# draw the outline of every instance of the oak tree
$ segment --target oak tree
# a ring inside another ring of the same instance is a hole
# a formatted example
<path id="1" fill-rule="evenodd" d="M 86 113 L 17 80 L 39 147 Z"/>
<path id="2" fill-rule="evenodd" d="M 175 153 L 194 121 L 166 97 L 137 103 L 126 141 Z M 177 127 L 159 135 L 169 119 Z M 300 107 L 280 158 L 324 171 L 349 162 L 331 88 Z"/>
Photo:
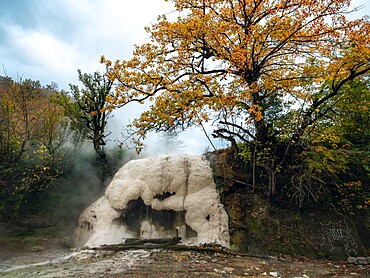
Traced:
<path id="1" fill-rule="evenodd" d="M 200 0 L 172 0 L 178 16 L 175 20 L 167 19 L 166 15 L 159 16 L 157 22 L 146 29 L 152 41 L 135 47 L 132 59 L 112 61 L 102 56 L 101 60 L 109 69 L 109 79 L 118 81 L 116 94 L 107 97 L 112 107 L 120 107 L 134 101 L 152 100 L 152 105 L 132 124 L 137 129 L 138 145 L 149 131 L 167 131 L 185 128 L 212 120 L 214 127 L 213 136 L 229 141 L 237 152 L 239 142 L 247 143 L 254 152 L 253 159 L 263 170 L 267 183 L 267 195 L 276 193 L 276 177 L 291 150 L 302 151 L 302 141 L 310 136 L 319 122 L 327 121 L 329 113 L 335 105 L 333 99 L 343 94 L 350 81 L 358 79 L 370 69 L 370 24 L 366 17 L 354 20 L 348 20 L 350 1 L 346 0 Z M 278 151 L 278 141 L 285 142 L 285 150 Z"/>

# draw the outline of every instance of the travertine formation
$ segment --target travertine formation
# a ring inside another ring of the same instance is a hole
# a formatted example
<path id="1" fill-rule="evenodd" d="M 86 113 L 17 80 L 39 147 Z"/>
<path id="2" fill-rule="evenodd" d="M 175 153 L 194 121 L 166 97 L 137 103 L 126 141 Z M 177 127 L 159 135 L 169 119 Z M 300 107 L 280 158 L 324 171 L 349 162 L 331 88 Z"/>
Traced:
<path id="1" fill-rule="evenodd" d="M 172 155 L 130 161 L 119 170 L 106 190 L 104 195 L 84 211 L 80 218 L 78 227 L 75 232 L 75 236 L 77 245 L 96 246 L 104 244 L 111 244 L 122 243 L 125 239 L 138 237 L 147 238 L 154 238 L 171 237 L 177 234 L 182 237 L 184 244 L 217 243 L 229 247 L 228 217 L 216 191 L 211 169 L 207 160 L 202 156 Z"/>

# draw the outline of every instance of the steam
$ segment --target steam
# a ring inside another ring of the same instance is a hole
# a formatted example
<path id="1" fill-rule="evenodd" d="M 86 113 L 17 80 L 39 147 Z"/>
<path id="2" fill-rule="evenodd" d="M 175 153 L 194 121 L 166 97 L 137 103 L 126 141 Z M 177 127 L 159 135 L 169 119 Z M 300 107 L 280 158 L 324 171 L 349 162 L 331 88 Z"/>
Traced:
<path id="1" fill-rule="evenodd" d="M 160 132 L 161 133 L 150 132 L 147 137 L 144 143 L 148 146 L 137 158 L 152 157 L 161 155 L 176 154 L 186 154 L 199 155 L 213 149 L 206 136 L 212 138 L 212 143 L 218 148 L 224 148 L 228 146 L 227 142 L 217 139 L 213 139 L 211 135 L 213 129 L 211 123 L 204 123 L 205 130 L 195 127 L 176 133 L 172 133 Z M 145 109 L 149 109 L 149 103 L 142 104 L 134 103 L 130 103 L 130 104 L 115 110 L 108 122 L 108 130 L 110 134 L 108 139 L 108 145 L 112 146 L 124 140 L 122 133 L 129 122 L 136 118 L 138 118 Z M 128 140 L 127 142 L 129 149 L 134 147 Z M 207 136 L 203 133 L 207 131 Z"/>
<path id="2" fill-rule="evenodd" d="M 78 218 L 84 209 L 101 196 L 105 189 L 111 181 L 113 176 L 118 169 L 128 161 L 136 157 L 136 154 L 113 146 L 107 150 L 107 159 L 108 163 L 105 167 L 96 159 L 96 155 L 90 143 L 86 142 L 82 148 L 77 152 L 66 156 L 64 163 L 69 165 L 69 169 L 65 169 L 65 173 L 61 177 L 56 180 L 54 186 L 47 191 L 51 217 L 57 226 L 61 227 L 60 232 L 61 236 L 70 236 L 76 226 Z"/>

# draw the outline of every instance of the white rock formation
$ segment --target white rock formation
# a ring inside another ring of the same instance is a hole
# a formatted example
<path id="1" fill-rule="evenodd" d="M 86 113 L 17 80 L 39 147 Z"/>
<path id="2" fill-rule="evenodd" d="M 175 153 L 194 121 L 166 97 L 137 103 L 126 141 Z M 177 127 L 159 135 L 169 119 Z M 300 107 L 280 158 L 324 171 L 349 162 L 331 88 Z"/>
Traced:
<path id="1" fill-rule="evenodd" d="M 202 156 L 175 156 L 164 156 L 130 161 L 119 170 L 106 190 L 104 195 L 84 211 L 79 220 L 79 225 L 74 232 L 77 245 L 93 246 L 120 243 L 126 238 L 141 237 L 147 238 L 170 237 L 175 236 L 177 232 L 185 244 L 216 243 L 229 247 L 228 217 L 216 191 L 211 169 L 207 160 Z"/>

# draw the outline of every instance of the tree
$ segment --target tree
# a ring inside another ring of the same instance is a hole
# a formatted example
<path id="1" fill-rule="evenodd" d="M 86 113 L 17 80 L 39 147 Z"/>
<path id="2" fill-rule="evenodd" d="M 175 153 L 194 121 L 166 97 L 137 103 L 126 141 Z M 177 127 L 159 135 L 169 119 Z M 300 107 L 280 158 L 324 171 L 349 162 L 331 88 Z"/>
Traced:
<path id="1" fill-rule="evenodd" d="M 210 120 L 215 121 L 213 136 L 230 141 L 235 151 L 239 151 L 238 143 L 243 142 L 253 150 L 252 162 L 262 169 L 268 185 L 266 191 L 269 196 L 276 194 L 276 177 L 292 150 L 298 154 L 304 150 L 303 141 L 311 135 L 319 123 L 328 120 L 328 115 L 335 105 L 334 99 L 342 95 L 348 83 L 359 78 L 370 70 L 369 23 L 366 18 L 351 21 L 346 18 L 350 1 L 340 0 L 322 0 L 318 1 L 304 0 L 273 0 L 172 0 L 179 15 L 175 21 L 168 20 L 165 15 L 159 17 L 157 23 L 146 29 L 151 37 L 151 42 L 136 47 L 132 59 L 113 62 L 102 56 L 101 60 L 109 69 L 110 78 L 119 82 L 116 94 L 107 98 L 113 106 L 122 106 L 134 101 L 141 102 L 148 99 L 154 102 L 133 124 L 140 139 L 144 139 L 147 131 L 165 131 L 197 125 Z M 284 142 L 285 150 L 278 149 L 279 142 Z"/>
<path id="2" fill-rule="evenodd" d="M 55 93 L 41 87 L 40 82 L 29 79 L 20 79 L 16 81 L 8 77 L 0 77 L 0 152 L 1 156 L 0 173 L 0 179 L 2 182 L 0 191 L 7 190 L 11 192 L 17 191 L 34 191 L 41 190 L 50 185 L 50 181 L 60 174 L 60 155 L 59 150 L 68 139 L 67 126 L 63 116 L 63 110 L 55 104 L 50 101 L 50 97 Z"/>
<path id="3" fill-rule="evenodd" d="M 28 79 L 19 78 L 15 80 L 6 76 L 0 76 L 0 200 L 0 219 L 11 219 L 23 213 L 27 214 L 30 204 L 45 193 L 46 189 L 57 185 L 56 180 L 71 166 L 64 161 L 69 151 L 64 145 L 69 139 L 70 130 L 62 108 L 51 101 L 52 96 L 57 93 L 57 85 L 42 87 L 39 81 Z"/>
<path id="4" fill-rule="evenodd" d="M 68 94 L 64 93 L 59 94 L 56 101 L 65 108 L 65 115 L 70 119 L 72 128 L 85 139 L 92 141 L 94 149 L 103 162 L 106 160 L 106 154 L 104 147 L 106 144 L 106 137 L 109 135 L 106 130 L 106 127 L 110 111 L 105 110 L 107 102 L 106 101 L 107 96 L 110 96 L 113 83 L 113 81 L 109 80 L 105 75 L 98 72 L 91 74 L 83 73 L 78 69 L 78 76 L 84 87 L 81 89 L 76 85 L 70 85 L 72 95 L 71 98 Z"/>
<path id="5" fill-rule="evenodd" d="M 344 93 L 340 97 L 340 99 L 336 98 L 335 100 L 337 104 L 335 110 L 331 111 L 331 117 L 336 124 L 331 127 L 332 132 L 339 135 L 345 140 L 351 143 L 351 145 L 358 149 L 370 151 L 370 146 L 368 140 L 370 133 L 370 74 L 368 73 L 361 79 L 350 81 Z"/>
<path id="6" fill-rule="evenodd" d="M 173 131 L 167 131 L 169 132 L 164 132 L 160 133 L 156 144 L 157 146 L 156 148 L 159 153 L 170 154 L 180 151 L 184 146 L 183 142 L 178 138 L 178 133 L 177 133 Z"/>
<path id="7" fill-rule="evenodd" d="M 12 78 L 0 76 L 0 127 L 1 125 L 0 134 L 0 153 L 3 158 L 10 154 L 11 150 L 12 125 L 11 120 L 11 114 L 14 108 L 8 98 L 7 95 L 8 88 L 12 86 L 13 82 Z"/>
<path id="8" fill-rule="evenodd" d="M 12 149 L 17 154 L 12 156 L 13 158 L 12 163 L 16 163 L 26 151 L 27 151 L 32 140 L 35 139 L 38 122 L 40 120 L 39 115 L 43 115 L 43 107 L 40 103 L 41 99 L 41 86 L 39 81 L 35 81 L 28 79 L 23 80 L 20 78 L 19 82 L 9 82 L 5 92 L 4 90 L 3 100 L 5 111 L 11 112 L 8 115 L 8 120 L 9 126 L 5 129 L 10 129 L 11 137 L 13 139 L 12 143 L 16 148 Z"/>

